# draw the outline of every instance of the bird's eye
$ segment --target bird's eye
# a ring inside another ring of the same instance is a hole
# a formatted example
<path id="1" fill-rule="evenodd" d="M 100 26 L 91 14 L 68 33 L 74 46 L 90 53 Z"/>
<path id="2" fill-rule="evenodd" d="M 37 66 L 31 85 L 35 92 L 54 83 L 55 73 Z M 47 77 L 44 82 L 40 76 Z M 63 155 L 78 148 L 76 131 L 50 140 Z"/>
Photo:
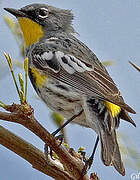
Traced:
<path id="1" fill-rule="evenodd" d="M 44 8 L 42 8 L 39 10 L 39 14 L 38 14 L 40 18 L 44 18 L 48 17 L 48 9 Z"/>

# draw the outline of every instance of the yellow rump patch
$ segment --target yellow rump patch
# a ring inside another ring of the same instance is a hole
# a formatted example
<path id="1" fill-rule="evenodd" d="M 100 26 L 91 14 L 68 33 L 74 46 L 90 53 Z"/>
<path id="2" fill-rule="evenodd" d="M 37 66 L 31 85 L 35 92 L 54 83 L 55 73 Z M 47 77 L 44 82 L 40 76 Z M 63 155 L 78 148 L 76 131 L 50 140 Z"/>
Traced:
<path id="1" fill-rule="evenodd" d="M 104 103 L 107 108 L 111 111 L 113 117 L 115 117 L 120 113 L 121 109 L 119 106 L 107 101 L 104 102 Z"/>
<path id="2" fill-rule="evenodd" d="M 48 75 L 42 75 L 38 72 L 40 71 L 36 71 L 38 70 L 33 67 L 31 67 L 31 71 L 33 75 L 33 76 L 35 79 L 36 86 L 40 88 L 41 87 L 44 85 L 48 77 L 46 76 Z"/>
<path id="3" fill-rule="evenodd" d="M 28 18 L 23 17 L 19 17 L 21 18 L 18 18 L 18 21 L 20 25 L 21 29 L 22 30 L 25 43 L 25 44 L 27 47 L 39 41 L 39 39 L 43 37 L 44 33 L 42 27 L 42 26 Z"/>

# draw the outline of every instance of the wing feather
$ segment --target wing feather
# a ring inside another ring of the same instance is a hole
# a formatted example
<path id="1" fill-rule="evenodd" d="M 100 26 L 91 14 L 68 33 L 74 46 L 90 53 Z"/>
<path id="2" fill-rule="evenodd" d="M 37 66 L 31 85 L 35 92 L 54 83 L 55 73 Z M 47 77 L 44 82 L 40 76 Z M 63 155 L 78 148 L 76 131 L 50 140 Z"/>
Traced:
<path id="1" fill-rule="evenodd" d="M 80 53 L 80 57 L 76 55 L 78 54 L 74 48 L 75 52 L 70 54 L 68 53 L 62 52 L 56 47 L 55 46 L 55 51 L 51 51 L 48 47 L 46 51 L 42 50 L 41 48 L 42 52 L 40 53 L 36 53 L 39 52 L 39 46 L 37 50 L 35 49 L 33 54 L 32 52 L 32 57 L 33 63 L 36 67 L 41 69 L 50 75 L 50 77 L 67 84 L 68 85 L 74 88 L 75 90 L 80 92 L 85 95 L 89 95 L 100 99 L 109 101 L 117 105 L 118 105 L 129 112 L 134 113 L 135 113 L 135 111 L 125 103 L 116 85 L 104 67 L 99 61 L 93 53 L 92 55 L 88 48 L 89 53 L 85 53 L 84 51 Z M 88 54 L 90 58 L 91 59 L 85 62 L 84 58 L 88 58 Z M 94 60 L 91 60 L 92 59 L 93 56 Z M 75 56 L 72 54 L 76 54 Z M 84 46 L 83 43 L 82 46 Z M 86 56 L 83 55 L 86 54 Z"/>
<path id="2" fill-rule="evenodd" d="M 121 107 L 129 112 L 134 113 L 136 112 L 130 107 L 126 104 L 125 103 L 118 90 L 118 94 L 110 94 L 110 92 L 106 90 L 106 91 L 102 88 L 101 84 L 97 84 L 97 83 L 94 79 L 90 78 L 83 73 L 79 73 L 77 72 L 73 74 L 68 74 L 64 69 L 60 69 L 62 70 L 57 74 L 56 74 L 49 70 L 48 73 L 50 76 L 57 80 L 67 84 L 68 85 L 74 88 L 83 94 L 86 95 L 92 96 L 103 100 L 106 100 L 120 106 Z"/>

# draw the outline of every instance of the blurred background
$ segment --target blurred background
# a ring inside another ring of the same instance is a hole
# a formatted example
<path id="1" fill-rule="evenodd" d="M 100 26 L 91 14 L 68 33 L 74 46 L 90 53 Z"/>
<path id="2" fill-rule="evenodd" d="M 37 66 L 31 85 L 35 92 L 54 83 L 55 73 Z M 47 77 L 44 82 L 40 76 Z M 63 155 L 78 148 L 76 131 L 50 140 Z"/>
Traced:
<path id="1" fill-rule="evenodd" d="M 46 1 L 26 0 L 22 1 L 16 0 L 0 0 L 0 100 L 7 104 L 20 103 L 5 59 L 3 55 L 3 52 L 11 53 L 10 54 L 14 60 L 19 60 L 24 61 L 20 53 L 18 44 L 4 20 L 3 17 L 7 13 L 2 9 L 5 7 L 20 8 L 31 3 L 46 3 L 60 8 L 69 9 L 73 11 L 75 18 L 73 22 L 74 27 L 79 34 L 78 38 L 88 46 L 97 56 L 102 61 L 106 61 L 110 60 L 115 63 L 107 68 L 110 74 L 120 90 L 125 100 L 137 113 L 136 115 L 130 115 L 138 126 L 136 128 L 126 122 L 122 121 L 118 130 L 121 137 L 119 139 L 122 151 L 123 161 L 125 162 L 126 170 L 126 176 L 123 177 L 117 173 L 113 167 L 105 167 L 101 161 L 100 156 L 100 146 L 98 146 L 93 165 L 89 172 L 95 171 L 102 180 L 108 180 L 108 178 L 115 180 L 130 180 L 132 173 L 140 173 L 140 157 L 139 153 L 140 141 L 140 117 L 139 119 L 140 111 L 140 73 L 132 67 L 129 63 L 130 60 L 140 66 L 140 0 L 107 0 L 109 1 L 91 0 L 82 1 L 80 0 L 50 0 Z M 0 145 L 0 180 L 14 180 L 18 179 L 23 180 L 27 179 L 34 180 L 51 180 L 52 178 L 48 177 L 32 168 L 30 164 L 12 152 Z M 68 125 L 66 129 L 69 145 L 77 151 L 80 146 L 84 146 L 88 156 L 91 154 L 95 141 L 96 135 L 92 130 L 81 127 L 77 125 Z M 36 117 L 39 121 L 49 132 L 53 132 L 57 127 L 53 122 L 51 118 L 51 111 L 46 106 L 46 105 L 37 98 L 34 90 L 28 80 L 28 101 L 34 108 Z M 23 127 L 17 124 L 0 121 L 0 125 L 3 126 L 37 147 L 43 151 L 44 145 L 40 139 Z M 19 72 L 23 73 L 23 70 L 15 66 L 15 73 L 18 74 Z"/>

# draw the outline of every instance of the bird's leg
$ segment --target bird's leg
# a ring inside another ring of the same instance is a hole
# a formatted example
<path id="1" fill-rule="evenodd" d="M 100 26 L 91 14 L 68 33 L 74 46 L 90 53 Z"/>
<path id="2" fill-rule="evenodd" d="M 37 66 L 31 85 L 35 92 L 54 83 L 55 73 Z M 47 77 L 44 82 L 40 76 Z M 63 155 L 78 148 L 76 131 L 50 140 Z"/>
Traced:
<path id="1" fill-rule="evenodd" d="M 84 176 L 90 168 L 93 162 L 94 157 L 96 149 L 97 149 L 97 146 L 99 141 L 99 137 L 98 135 L 94 146 L 93 151 L 89 159 L 87 161 L 84 157 L 84 160 L 85 164 L 83 169 L 82 172 L 82 176 Z"/>
<path id="2" fill-rule="evenodd" d="M 81 115 L 83 111 L 83 108 L 79 113 L 73 116 L 65 122 L 62 126 L 52 133 L 53 137 L 54 136 L 59 132 L 68 124 L 77 117 Z"/>
<path id="3" fill-rule="evenodd" d="M 68 124 L 77 117 L 81 115 L 83 111 L 83 108 L 79 113 L 73 116 L 65 122 L 62 126 L 52 133 L 52 136 L 54 136 L 59 132 L 65 127 L 66 127 L 67 123 Z M 46 143 L 44 149 L 46 157 L 48 157 L 48 146 Z M 60 146 L 62 143 L 63 139 L 63 135 L 60 135 L 55 138 L 59 140 L 60 140 Z M 50 153 L 52 159 L 52 150 L 50 150 Z"/>

